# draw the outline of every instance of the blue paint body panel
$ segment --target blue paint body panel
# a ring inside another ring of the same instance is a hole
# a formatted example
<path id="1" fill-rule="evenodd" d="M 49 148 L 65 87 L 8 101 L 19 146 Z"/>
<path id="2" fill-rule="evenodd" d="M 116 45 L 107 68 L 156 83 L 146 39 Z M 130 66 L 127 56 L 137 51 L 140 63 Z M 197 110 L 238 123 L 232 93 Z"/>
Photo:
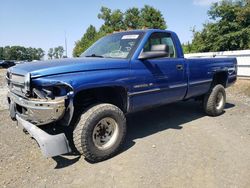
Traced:
<path id="1" fill-rule="evenodd" d="M 214 75 L 219 72 L 225 72 L 227 75 L 226 87 L 235 82 L 237 73 L 236 64 L 236 59 L 232 58 L 208 58 L 186 59 L 184 57 L 181 45 L 177 35 L 173 32 L 164 30 L 150 29 L 151 30 L 135 31 L 143 33 L 143 37 L 131 57 L 127 59 L 97 58 L 92 57 L 67 59 L 21 64 L 11 68 L 11 71 L 21 74 L 30 73 L 32 81 L 32 86 L 49 86 L 58 83 L 67 83 L 73 88 L 74 94 L 87 89 L 103 87 L 113 87 L 117 86 L 125 88 L 128 96 L 127 98 L 129 106 L 128 112 L 140 110 L 157 105 L 165 104 L 187 99 L 205 94 L 209 91 Z M 138 58 L 147 40 L 155 32 L 161 32 L 170 34 L 174 43 L 176 50 L 176 58 L 160 58 L 144 60 L 139 60 Z M 183 68 L 178 70 L 178 65 Z M 134 33 L 132 31 L 125 33 Z"/>

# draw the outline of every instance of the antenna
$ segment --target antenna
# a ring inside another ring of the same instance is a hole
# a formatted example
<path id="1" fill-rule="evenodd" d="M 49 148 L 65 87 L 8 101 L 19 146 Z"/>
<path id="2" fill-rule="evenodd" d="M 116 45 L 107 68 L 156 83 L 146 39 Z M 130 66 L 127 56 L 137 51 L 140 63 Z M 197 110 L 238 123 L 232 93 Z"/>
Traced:
<path id="1" fill-rule="evenodd" d="M 65 53 L 66 59 L 68 57 L 67 54 L 67 44 L 66 31 L 64 31 L 65 37 Z"/>

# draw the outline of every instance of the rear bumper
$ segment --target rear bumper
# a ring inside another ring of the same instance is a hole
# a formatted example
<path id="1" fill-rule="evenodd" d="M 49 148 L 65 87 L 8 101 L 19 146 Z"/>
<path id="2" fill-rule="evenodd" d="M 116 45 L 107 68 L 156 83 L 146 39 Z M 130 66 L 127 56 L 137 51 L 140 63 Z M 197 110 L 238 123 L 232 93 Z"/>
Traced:
<path id="1" fill-rule="evenodd" d="M 49 157 L 51 157 L 67 153 L 71 152 L 71 148 L 69 146 L 68 141 L 64 133 L 63 133 L 56 135 L 51 135 L 47 133 L 33 124 L 23 119 L 18 115 L 16 115 L 16 118 L 18 122 L 18 126 L 19 125 L 29 132 L 29 133 L 38 143 L 44 156 Z"/>

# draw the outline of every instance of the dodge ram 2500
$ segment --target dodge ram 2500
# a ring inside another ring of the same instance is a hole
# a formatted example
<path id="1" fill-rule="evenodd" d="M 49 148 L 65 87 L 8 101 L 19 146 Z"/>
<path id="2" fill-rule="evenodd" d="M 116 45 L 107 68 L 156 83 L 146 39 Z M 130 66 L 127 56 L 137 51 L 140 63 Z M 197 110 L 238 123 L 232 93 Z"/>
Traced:
<path id="1" fill-rule="evenodd" d="M 122 145 L 126 134 L 126 114 L 137 111 L 179 101 L 190 99 L 200 99 L 203 103 L 203 107 L 206 114 L 212 116 L 217 116 L 223 113 L 226 100 L 225 89 L 235 82 L 237 78 L 237 62 L 235 58 L 199 58 L 185 59 L 180 42 L 175 32 L 153 29 L 147 30 L 137 30 L 110 34 L 100 39 L 89 48 L 78 58 L 53 60 L 22 64 L 9 68 L 6 76 L 9 90 L 7 98 L 9 103 L 10 118 L 17 121 L 38 143 L 44 155 L 50 157 L 70 152 L 72 149 L 69 145 L 69 140 L 64 133 L 52 135 L 43 130 L 41 126 L 52 123 L 66 127 L 72 131 L 73 137 L 72 141 L 76 149 L 89 161 L 100 161 L 109 158 L 117 153 Z"/>

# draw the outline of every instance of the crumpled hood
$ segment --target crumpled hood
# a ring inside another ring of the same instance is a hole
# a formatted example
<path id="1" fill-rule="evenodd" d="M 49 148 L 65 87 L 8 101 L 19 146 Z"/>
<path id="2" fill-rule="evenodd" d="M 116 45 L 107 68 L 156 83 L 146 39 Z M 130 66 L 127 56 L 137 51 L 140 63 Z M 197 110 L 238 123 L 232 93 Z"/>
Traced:
<path id="1" fill-rule="evenodd" d="M 10 68 L 10 71 L 19 74 L 23 74 L 30 73 L 31 77 L 34 78 L 47 76 L 52 75 L 60 74 L 77 72 L 90 71 L 100 70 L 115 69 L 121 69 L 128 68 L 129 66 L 129 60 L 125 59 L 121 59 L 101 58 L 95 58 L 90 57 L 86 58 L 78 58 L 66 59 L 52 60 L 44 61 L 32 62 L 21 64 L 15 66 Z"/>

